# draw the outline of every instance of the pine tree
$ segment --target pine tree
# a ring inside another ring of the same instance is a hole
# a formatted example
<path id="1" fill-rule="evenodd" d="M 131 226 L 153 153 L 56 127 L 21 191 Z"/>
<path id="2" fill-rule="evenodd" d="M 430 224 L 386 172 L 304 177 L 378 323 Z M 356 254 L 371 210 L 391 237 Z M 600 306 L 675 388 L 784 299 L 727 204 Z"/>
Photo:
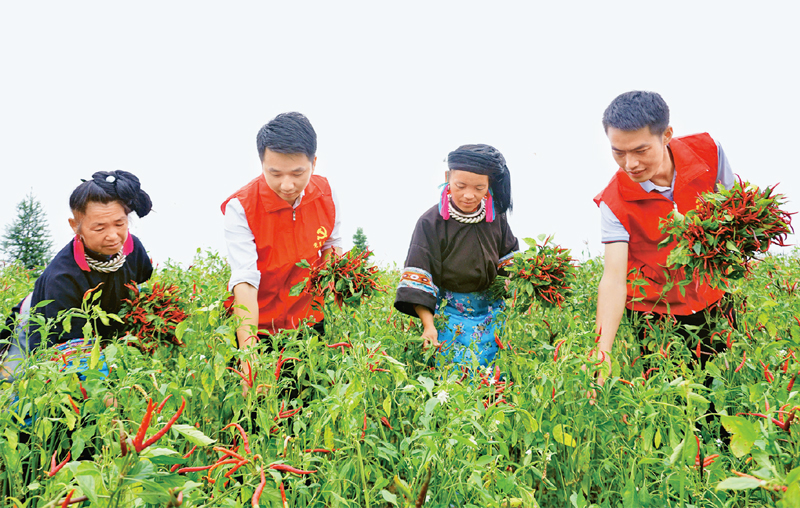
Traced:
<path id="1" fill-rule="evenodd" d="M 42 268 L 50 261 L 52 244 L 46 216 L 41 204 L 31 192 L 17 205 L 18 216 L 11 224 L 6 226 L 5 232 L 0 246 L 10 261 L 17 261 L 27 269 L 32 270 Z"/>
<path id="2" fill-rule="evenodd" d="M 353 247 L 353 251 L 364 251 L 368 249 L 368 243 L 367 238 L 363 231 L 362 227 L 358 227 L 356 232 L 353 237 L 354 246 Z"/>

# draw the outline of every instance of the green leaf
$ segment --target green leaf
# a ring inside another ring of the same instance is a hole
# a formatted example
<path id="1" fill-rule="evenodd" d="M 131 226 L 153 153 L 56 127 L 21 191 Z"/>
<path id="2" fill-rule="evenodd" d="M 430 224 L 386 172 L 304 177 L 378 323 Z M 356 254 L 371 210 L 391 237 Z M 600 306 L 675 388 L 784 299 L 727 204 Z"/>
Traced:
<path id="1" fill-rule="evenodd" d="M 572 436 L 564 431 L 562 425 L 558 424 L 552 429 L 553 438 L 559 443 L 566 446 L 574 447 L 576 446 L 576 442 Z"/>
<path id="2" fill-rule="evenodd" d="M 75 474 L 75 477 L 81 489 L 93 505 L 99 506 L 106 504 L 99 501 L 100 496 L 107 498 L 109 494 L 103 482 L 102 477 L 97 464 L 87 461 L 83 461 L 78 464 Z"/>
<path id="3" fill-rule="evenodd" d="M 381 489 L 380 493 L 385 501 L 389 503 L 394 505 L 398 505 L 397 500 L 397 495 L 391 493 L 385 489 Z"/>
<path id="4" fill-rule="evenodd" d="M 740 458 L 749 453 L 751 448 L 758 437 L 758 428 L 757 424 L 742 417 L 734 416 L 721 416 L 721 422 L 724 427 L 732 436 L 730 447 L 735 457 Z"/>
<path id="5" fill-rule="evenodd" d="M 201 431 L 190 425 L 178 424 L 174 424 L 171 428 L 188 439 L 193 444 L 200 446 L 208 446 L 217 441 L 204 435 Z"/>
<path id="6" fill-rule="evenodd" d="M 741 477 L 732 477 L 724 480 L 719 483 L 716 488 L 718 490 L 746 490 L 760 487 L 763 482 L 757 479 Z"/>
<path id="7" fill-rule="evenodd" d="M 92 349 L 89 366 L 90 370 L 95 370 L 99 362 L 100 354 L 100 341 L 95 339 Z"/>
<path id="8" fill-rule="evenodd" d="M 290 291 L 289 295 L 295 297 L 301 295 L 306 285 L 306 281 L 304 280 L 294 285 L 290 290 Z M 300 263 L 297 264 L 300 265 Z"/>

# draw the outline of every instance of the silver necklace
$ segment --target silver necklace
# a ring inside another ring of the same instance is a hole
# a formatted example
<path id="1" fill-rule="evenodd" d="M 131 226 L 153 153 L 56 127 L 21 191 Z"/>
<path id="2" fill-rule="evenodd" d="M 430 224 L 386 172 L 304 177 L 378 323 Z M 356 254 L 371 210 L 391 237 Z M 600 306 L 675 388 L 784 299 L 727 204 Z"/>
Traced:
<path id="1" fill-rule="evenodd" d="M 86 253 L 84 255 L 87 263 L 92 270 L 104 273 L 110 273 L 115 272 L 122 267 L 126 260 L 126 255 L 120 250 L 116 255 L 107 261 L 98 261 L 92 258 Z"/>
<path id="2" fill-rule="evenodd" d="M 481 200 L 479 208 L 474 212 L 468 214 L 461 212 L 453 205 L 451 200 L 448 201 L 449 212 L 452 218 L 461 223 L 472 224 L 480 222 L 484 220 L 486 213 L 485 201 Z"/>

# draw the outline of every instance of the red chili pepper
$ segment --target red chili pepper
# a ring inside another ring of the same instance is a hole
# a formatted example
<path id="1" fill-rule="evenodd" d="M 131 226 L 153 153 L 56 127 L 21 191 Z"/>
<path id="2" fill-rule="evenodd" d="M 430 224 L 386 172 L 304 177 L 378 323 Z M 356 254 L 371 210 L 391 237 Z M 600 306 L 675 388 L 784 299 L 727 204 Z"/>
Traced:
<path id="1" fill-rule="evenodd" d="M 365 411 L 364 415 L 364 419 L 362 432 L 361 439 L 362 440 L 364 439 L 367 426 L 367 415 Z"/>
<path id="2" fill-rule="evenodd" d="M 203 471 L 214 468 L 219 465 L 217 463 L 209 465 L 203 466 L 190 467 L 186 467 L 178 469 L 177 474 L 181 474 L 189 472 L 198 472 Z"/>
<path id="3" fill-rule="evenodd" d="M 381 417 L 381 423 L 390 430 L 394 430 L 393 429 L 387 418 L 384 416 L 385 417 Z"/>
<path id="4" fill-rule="evenodd" d="M 88 400 L 88 396 L 86 391 L 85 389 L 79 381 L 79 387 L 82 394 L 83 398 L 84 401 Z M 788 363 L 788 358 L 787 361 Z"/>
<path id="5" fill-rule="evenodd" d="M 791 390 L 793 386 L 797 375 L 795 374 L 790 381 L 787 386 L 787 391 L 791 392 Z"/>
<path id="6" fill-rule="evenodd" d="M 500 350 L 504 350 L 505 348 L 498 335 L 495 335 L 495 341 L 497 345 Z"/>
<path id="7" fill-rule="evenodd" d="M 196 450 L 198 445 L 194 445 L 192 449 L 187 453 L 183 455 L 183 459 L 189 458 Z M 171 468 L 171 472 L 175 472 L 180 466 L 182 464 L 174 464 Z"/>
<path id="8" fill-rule="evenodd" d="M 228 428 L 233 427 L 238 430 L 242 438 L 243 442 L 243 447 L 247 453 L 252 453 L 249 444 L 249 439 L 246 433 L 242 427 L 237 423 L 230 423 L 221 429 L 224 430 Z"/>
<path id="9" fill-rule="evenodd" d="M 172 397 L 172 394 L 169 394 L 161 403 L 158 407 L 156 411 L 157 414 L 160 414 L 167 401 Z"/>
<path id="10" fill-rule="evenodd" d="M 73 488 L 67 495 L 61 505 L 61 508 L 63 508 L 67 507 L 70 503 L 70 501 L 76 489 Z"/>
<path id="11" fill-rule="evenodd" d="M 224 475 L 225 478 L 230 478 L 236 471 L 249 462 L 248 460 L 243 460 L 236 463 L 235 466 Z"/>
<path id="12" fill-rule="evenodd" d="M 279 487 L 280 492 L 283 505 L 283 508 L 288 508 L 288 504 L 284 488 L 283 482 L 280 482 Z"/>
<path id="13" fill-rule="evenodd" d="M 648 370 L 643 373 L 643 377 L 646 381 L 647 380 L 651 372 L 657 371 L 660 369 L 656 367 L 652 367 L 654 368 L 646 369 Z"/>
<path id="14" fill-rule="evenodd" d="M 698 359 L 701 357 L 701 352 L 702 354 L 701 347 L 702 341 L 698 341 L 695 353 Z"/>
<path id="15" fill-rule="evenodd" d="M 238 446 L 237 448 L 233 450 L 229 450 L 221 447 L 213 447 L 213 450 L 222 453 L 227 456 L 230 456 L 239 460 L 244 460 L 244 457 L 237 453 L 236 454 L 236 449 L 238 449 Z"/>
<path id="16" fill-rule="evenodd" d="M 149 399 L 147 412 L 133 442 L 135 448 L 139 453 L 159 440 L 163 435 L 167 433 L 181 415 L 186 406 L 185 398 L 182 397 L 182 403 L 175 415 L 167 422 L 163 428 L 158 431 L 150 438 L 144 441 L 143 440 L 152 417 L 152 413 L 155 406 L 152 402 L 152 399 Z"/>
<path id="17" fill-rule="evenodd" d="M 67 395 L 68 399 L 74 410 L 76 414 L 80 415 L 80 410 L 70 395 Z"/>
<path id="18" fill-rule="evenodd" d="M 329 348 L 334 348 L 339 347 L 343 348 L 345 347 L 349 348 L 353 345 L 347 342 L 337 342 L 339 343 L 329 344 L 325 345 Z"/>
<path id="19" fill-rule="evenodd" d="M 290 360 L 301 361 L 299 358 L 289 357 L 291 358 L 283 358 L 283 354 L 286 348 L 283 348 L 280 353 L 278 361 L 276 365 L 275 374 L 275 378 L 277 382 L 280 377 L 281 370 L 284 363 Z"/>
<path id="20" fill-rule="evenodd" d="M 769 369 L 769 365 L 765 365 L 760 359 L 759 362 L 762 365 L 763 369 L 763 373 L 766 381 L 770 383 L 774 380 L 774 377 L 768 369 Z"/>
<path id="21" fill-rule="evenodd" d="M 317 470 L 301 470 L 285 464 L 273 464 L 268 468 L 278 471 L 292 473 L 300 475 L 305 475 L 312 474 L 317 472 Z"/>
<path id="22" fill-rule="evenodd" d="M 561 347 L 566 341 L 565 339 L 562 339 L 558 341 L 558 342 L 555 349 L 553 359 L 555 361 L 557 361 L 559 351 Z"/>
<path id="23" fill-rule="evenodd" d="M 738 373 L 744 365 L 746 361 L 746 352 L 747 351 L 743 352 L 743 357 L 741 362 L 737 368 L 735 369 L 734 370 L 735 373 Z"/>
<path id="24" fill-rule="evenodd" d="M 56 457 L 57 451 L 55 451 L 52 456 L 51 461 L 51 470 L 46 473 L 48 477 L 52 477 L 56 475 L 69 461 L 70 457 L 70 451 L 68 451 L 66 458 L 58 464 L 56 464 Z"/>
<path id="25" fill-rule="evenodd" d="M 631 425 L 628 421 L 628 417 L 627 414 L 625 414 L 622 416 L 622 420 L 626 425 L 630 426 Z"/>

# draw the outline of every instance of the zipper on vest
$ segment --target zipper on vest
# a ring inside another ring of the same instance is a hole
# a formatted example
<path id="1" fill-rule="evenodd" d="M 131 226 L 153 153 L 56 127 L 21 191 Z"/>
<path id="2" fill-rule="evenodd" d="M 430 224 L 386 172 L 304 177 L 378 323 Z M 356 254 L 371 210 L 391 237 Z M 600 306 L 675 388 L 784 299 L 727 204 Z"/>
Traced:
<path id="1" fill-rule="evenodd" d="M 294 208 L 292 211 L 292 216 L 294 222 L 296 218 L 296 211 Z"/>

